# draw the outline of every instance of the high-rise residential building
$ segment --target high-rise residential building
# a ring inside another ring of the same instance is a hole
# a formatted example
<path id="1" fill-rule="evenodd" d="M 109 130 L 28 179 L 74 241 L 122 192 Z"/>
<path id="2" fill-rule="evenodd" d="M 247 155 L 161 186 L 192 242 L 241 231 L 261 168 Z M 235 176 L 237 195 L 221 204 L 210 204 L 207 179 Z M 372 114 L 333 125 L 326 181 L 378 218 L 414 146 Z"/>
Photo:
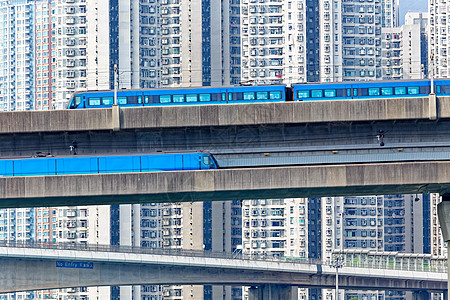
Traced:
<path id="1" fill-rule="evenodd" d="M 435 255 L 442 255 L 444 250 L 443 242 L 439 232 L 439 227 L 437 219 L 437 205 L 440 201 L 438 194 L 418 195 L 412 195 L 393 195 L 358 197 L 340 197 L 322 198 L 322 259 L 329 259 L 332 251 L 348 249 L 381 252 L 431 253 Z M 404 299 L 405 293 L 390 291 L 367 291 L 363 292 L 354 291 L 345 293 L 346 300 L 352 297 L 363 298 L 390 299 Z M 323 297 L 330 300 L 335 296 L 332 290 L 323 290 Z"/>
<path id="2" fill-rule="evenodd" d="M 113 88 L 115 64 L 119 69 L 119 88 L 144 88 L 190 86 L 216 86 L 240 83 L 241 54 L 240 43 L 240 1 L 232 0 L 227 2 L 191 0 L 185 3 L 178 0 L 146 1 L 112 0 L 106 4 L 98 0 L 69 0 L 65 1 L 45 0 L 19 0 L 11 1 L 1 0 L 0 5 L 0 41 L 3 53 L 0 58 L 0 110 L 63 109 L 74 92 L 85 90 L 100 90 Z"/>
<path id="3" fill-rule="evenodd" d="M 88 19 L 88 53 L 96 53 L 88 56 L 88 89 L 111 88 L 114 80 L 111 76 L 114 63 L 119 67 L 119 88 L 151 88 L 160 87 L 226 85 L 239 82 L 240 55 L 238 30 L 239 26 L 239 7 L 237 2 L 204 1 L 192 0 L 185 2 L 174 0 L 149 1 L 145 0 L 133 1 L 115 0 L 106 5 L 99 5 L 99 1 L 94 0 L 87 3 Z"/>
<path id="4" fill-rule="evenodd" d="M 308 41 L 313 37 L 309 35 L 308 19 L 313 17 L 309 15 L 308 8 L 315 11 L 315 7 L 308 7 L 307 3 L 315 3 L 315 1 L 286 1 L 242 0 L 241 5 L 241 40 L 242 44 L 241 67 L 242 81 L 254 84 L 295 83 L 307 81 L 307 66 L 309 55 L 309 50 L 315 54 L 313 45 L 309 46 Z M 315 32 L 316 28 L 310 28 Z"/>
<path id="5" fill-rule="evenodd" d="M 447 14 L 447 1 L 435 1 L 431 0 L 428 2 L 429 22 L 429 54 L 430 60 L 429 64 L 430 72 L 430 76 L 438 78 L 446 78 L 450 76 L 448 61 L 449 44 L 448 43 L 449 36 L 448 35 L 448 29 L 449 21 Z"/>
<path id="6" fill-rule="evenodd" d="M 404 34 L 403 43 L 403 70 L 406 78 L 410 78 L 414 79 L 419 78 L 429 78 L 429 65 L 428 40 L 429 34 L 428 13 L 416 12 L 408 12 L 405 16 L 405 25 L 402 26 Z M 420 40 L 416 37 L 420 31 Z M 420 58 L 416 57 L 420 54 Z"/>
<path id="7" fill-rule="evenodd" d="M 61 229 L 61 237 L 69 236 L 71 242 L 95 244 L 105 244 L 156 248 L 168 248 L 192 250 L 210 250 L 231 253 L 241 244 L 241 226 L 240 201 L 216 202 L 175 203 L 171 204 L 157 204 L 97 206 L 61 209 L 60 215 L 64 218 L 63 227 L 70 223 L 69 229 Z M 120 296 L 120 299 L 168 299 L 173 300 L 196 299 L 240 299 L 242 289 L 228 286 L 150 286 L 95 287 L 84 289 L 70 289 L 59 293 L 76 293 L 81 297 L 105 299 L 114 299 Z"/>
<path id="8" fill-rule="evenodd" d="M 51 26 L 55 28 L 56 40 L 57 38 L 55 55 L 56 59 L 56 67 L 54 71 L 56 79 L 56 100 L 55 107 L 58 109 L 64 109 L 74 92 L 79 91 L 86 90 L 87 86 L 87 29 L 86 6 L 86 1 L 82 0 L 68 0 L 66 1 L 51 1 L 56 11 L 52 18 Z"/>
<path id="9" fill-rule="evenodd" d="M 292 198 L 294 199 L 244 200 L 242 210 L 242 251 L 246 254 L 257 257 L 289 257 L 303 259 L 309 258 L 308 254 L 309 246 L 308 238 L 310 230 L 317 230 L 314 222 L 308 222 L 308 199 L 302 198 Z M 304 299 L 309 296 L 307 289 L 298 289 L 299 299 Z M 309 229 L 310 225 L 314 229 Z"/>
<path id="10" fill-rule="evenodd" d="M 368 0 L 362 1 L 320 0 L 320 24 L 321 28 L 320 43 L 321 47 L 320 54 L 320 81 L 325 82 L 368 80 L 378 80 L 382 78 L 381 54 L 382 28 L 390 28 L 398 25 L 398 0 Z"/>
<path id="11" fill-rule="evenodd" d="M 400 27 L 382 28 L 382 45 L 381 53 L 382 79 L 386 80 L 405 79 L 421 79 L 427 77 L 428 66 L 427 49 L 427 17 L 420 13 L 408 13 L 406 17 L 406 24 Z"/>
<path id="12" fill-rule="evenodd" d="M 0 1 L 0 47 L 1 51 L 0 60 L 0 111 L 23 110 L 35 109 L 35 67 L 34 60 L 36 59 L 35 54 L 35 42 L 34 38 L 35 30 L 34 22 L 35 16 L 33 1 Z"/>
<path id="13" fill-rule="evenodd" d="M 381 53 L 380 57 L 381 63 L 381 78 L 385 80 L 397 80 L 403 78 L 403 69 L 402 58 L 404 53 L 402 47 L 402 42 L 404 37 L 403 34 L 403 27 L 395 27 L 391 28 L 382 28 L 381 41 Z M 419 73 L 420 71 L 420 65 L 419 67 Z"/>
<path id="14" fill-rule="evenodd" d="M 35 16 L 34 21 L 35 43 L 35 58 L 34 62 L 35 76 L 35 89 L 33 93 L 35 96 L 35 103 L 34 108 L 37 110 L 45 110 L 57 108 L 58 102 L 56 99 L 56 72 L 55 72 L 57 64 L 56 55 L 56 50 L 57 40 L 55 27 L 56 3 L 46 0 L 48 1 L 34 1 L 34 8 Z"/>

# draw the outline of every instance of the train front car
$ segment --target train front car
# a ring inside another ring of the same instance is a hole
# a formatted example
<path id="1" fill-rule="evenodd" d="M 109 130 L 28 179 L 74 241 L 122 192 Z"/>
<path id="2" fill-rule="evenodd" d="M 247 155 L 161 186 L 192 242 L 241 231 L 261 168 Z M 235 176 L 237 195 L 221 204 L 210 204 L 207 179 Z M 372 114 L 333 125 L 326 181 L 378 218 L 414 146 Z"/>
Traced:
<path id="1" fill-rule="evenodd" d="M 80 109 L 85 108 L 85 98 L 86 100 L 85 92 L 78 92 L 73 95 L 69 103 L 67 108 L 70 109 Z"/>
<path id="2" fill-rule="evenodd" d="M 199 166 L 200 170 L 211 169 L 217 169 L 218 167 L 217 163 L 213 156 L 210 153 L 206 152 L 200 152 L 198 156 L 199 158 Z"/>
<path id="3" fill-rule="evenodd" d="M 72 175 L 116 173 L 128 173 L 189 170 L 200 170 L 217 169 L 217 165 L 212 155 L 206 152 L 191 152 L 187 153 L 160 153 L 129 155 L 84 156 L 51 157 L 37 158 L 5 159 L 0 160 L 0 177 L 23 176 L 67 175 Z"/>
<path id="4" fill-rule="evenodd" d="M 119 90 L 117 94 L 117 104 L 120 106 L 166 106 L 189 105 L 217 104 L 238 103 L 273 102 L 281 102 L 286 101 L 285 85 L 272 85 L 270 86 L 239 86 L 217 87 L 198 87 L 163 89 Z M 114 91 L 91 91 L 78 93 L 73 96 L 68 107 L 70 109 L 95 108 L 110 107 L 114 104 Z"/>

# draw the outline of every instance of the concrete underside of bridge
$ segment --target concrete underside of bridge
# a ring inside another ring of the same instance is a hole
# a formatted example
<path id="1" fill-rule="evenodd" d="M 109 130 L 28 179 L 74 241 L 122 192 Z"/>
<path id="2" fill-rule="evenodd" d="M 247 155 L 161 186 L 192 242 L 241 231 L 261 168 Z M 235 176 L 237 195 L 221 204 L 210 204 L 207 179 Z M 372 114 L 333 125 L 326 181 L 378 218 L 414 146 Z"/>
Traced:
<path id="1" fill-rule="evenodd" d="M 167 202 L 253 199 L 257 198 L 310 197 L 418 193 L 438 192 L 444 195 L 450 188 L 450 162 L 418 162 L 344 165 L 300 166 L 261 168 L 223 169 L 200 171 L 181 171 L 137 173 L 78 175 L 22 177 L 8 177 L 0 178 L 0 207 L 28 207 L 72 205 L 101 205 L 123 203 Z"/>
<path id="2" fill-rule="evenodd" d="M 296 272 L 287 272 L 283 270 L 269 272 L 235 268 L 228 268 L 224 266 L 216 268 L 135 263 L 123 263 L 97 262 L 93 263 L 92 268 L 57 267 L 57 260 L 51 260 L 5 258 L 0 258 L 0 293 L 29 290 L 51 289 L 86 286 L 114 286 L 119 285 L 200 284 L 223 285 L 260 285 L 265 284 L 292 285 L 302 287 L 333 288 L 335 284 L 334 274 L 327 275 Z M 423 290 L 442 291 L 447 288 L 447 283 L 440 281 L 424 280 L 390 279 L 381 277 L 368 278 L 340 275 L 339 286 L 343 288 L 349 288 L 361 290 Z"/>

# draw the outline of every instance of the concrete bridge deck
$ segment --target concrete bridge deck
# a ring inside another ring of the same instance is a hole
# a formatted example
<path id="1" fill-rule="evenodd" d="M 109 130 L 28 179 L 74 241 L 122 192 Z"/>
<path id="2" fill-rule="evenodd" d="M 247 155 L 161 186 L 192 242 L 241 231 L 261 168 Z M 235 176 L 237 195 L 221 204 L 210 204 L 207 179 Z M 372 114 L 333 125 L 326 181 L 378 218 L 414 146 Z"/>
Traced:
<path id="1" fill-rule="evenodd" d="M 437 162 L 418 162 L 300 166 L 208 170 L 204 171 L 177 171 L 138 173 L 103 174 L 50 176 L 20 177 L 0 177 L 0 207 L 28 207 L 78 205 L 99 205 L 123 203 L 180 202 L 219 200 L 253 199 L 258 198 L 316 197 L 358 195 L 403 194 L 437 192 L 443 194 L 450 190 L 450 161 L 439 161 Z"/>
<path id="2" fill-rule="evenodd" d="M 183 252 L 154 250 L 141 248 L 113 249 L 106 247 L 84 247 L 70 245 L 66 247 L 48 245 L 41 248 L 26 247 L 0 247 L 0 292 L 62 288 L 84 286 L 149 284 L 208 284 L 231 285 L 276 284 L 293 285 L 303 287 L 312 287 L 333 288 L 335 284 L 335 269 L 319 262 L 288 261 L 280 259 L 250 259 L 214 253 L 199 253 L 183 254 Z M 442 291 L 447 288 L 447 274 L 443 272 L 393 269 L 364 269 L 352 267 L 344 267 L 339 270 L 341 288 L 349 288 L 375 290 L 419 290 Z"/>
<path id="3" fill-rule="evenodd" d="M 310 123 L 351 122 L 423 119 L 450 118 L 450 97 L 421 97 L 417 98 L 360 100 L 319 101 L 245 104 L 204 105 L 147 107 L 125 108 L 115 111 L 111 108 L 97 109 L 40 111 L 10 112 L 0 112 L 0 134 L 56 132 L 91 131 L 109 130 L 116 129 L 125 130 L 161 128 L 200 127 L 210 127 L 269 124 Z"/>

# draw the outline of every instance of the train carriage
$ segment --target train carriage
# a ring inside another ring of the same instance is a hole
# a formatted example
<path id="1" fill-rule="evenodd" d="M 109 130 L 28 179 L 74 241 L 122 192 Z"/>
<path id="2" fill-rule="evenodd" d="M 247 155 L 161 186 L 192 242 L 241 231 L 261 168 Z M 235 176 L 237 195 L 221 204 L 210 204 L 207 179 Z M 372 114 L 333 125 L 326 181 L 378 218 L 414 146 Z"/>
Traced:
<path id="1" fill-rule="evenodd" d="M 185 153 L 163 153 L 128 155 L 82 156 L 53 157 L 9 159 L 0 159 L 0 177 L 23 176 L 64 175 L 85 174 L 116 173 L 148 172 L 157 171 L 190 170 L 200 170 L 217 169 L 217 165 L 212 155 L 206 152 L 190 152 Z"/>
<path id="2" fill-rule="evenodd" d="M 299 101 L 340 100 L 359 99 L 375 99 L 417 97 L 427 97 L 431 92 L 431 81 L 427 80 L 366 81 L 333 83 L 311 83 L 293 84 L 291 86 L 281 85 L 211 87 L 160 89 L 125 90 L 117 91 L 117 104 L 121 106 L 164 106 L 187 105 L 216 104 L 247 103 L 270 102 Z M 89 91 L 76 93 L 70 101 L 68 108 L 75 109 L 109 107 L 114 104 L 114 91 Z M 436 95 L 441 96 L 450 96 L 450 80 L 442 79 L 436 79 L 433 84 Z"/>
<path id="3" fill-rule="evenodd" d="M 130 106 L 151 106 L 184 105 L 216 104 L 239 103 L 278 102 L 286 101 L 286 85 L 272 85 L 270 86 L 240 86 L 218 87 L 183 88 L 165 89 L 120 90 L 117 93 L 117 104 L 125 107 Z M 89 91 L 76 93 L 72 98 L 67 108 L 72 109 L 111 107 L 114 102 L 114 91 Z"/>
<path id="4" fill-rule="evenodd" d="M 428 80 L 410 81 L 412 80 L 399 80 L 395 81 L 374 81 L 356 82 L 334 83 L 308 84 L 292 84 L 293 96 L 294 101 L 307 101 L 330 100 L 366 99 L 418 97 L 424 97 L 429 95 L 431 91 L 431 82 Z M 442 92 L 449 92 L 450 85 L 450 81 L 446 80 L 441 80 L 434 83 L 437 95 Z"/>

